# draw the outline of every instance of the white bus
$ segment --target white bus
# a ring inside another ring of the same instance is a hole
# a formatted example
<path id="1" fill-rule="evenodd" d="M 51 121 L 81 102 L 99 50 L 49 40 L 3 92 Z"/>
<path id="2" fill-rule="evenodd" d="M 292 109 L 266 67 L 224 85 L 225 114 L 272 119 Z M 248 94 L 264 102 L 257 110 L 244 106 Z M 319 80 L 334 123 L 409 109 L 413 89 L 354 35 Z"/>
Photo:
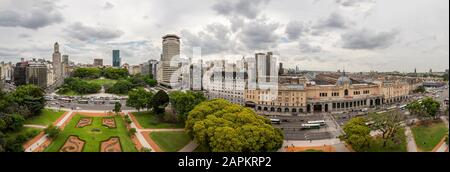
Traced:
<path id="1" fill-rule="evenodd" d="M 320 126 L 322 125 L 318 124 L 301 124 L 301 128 L 302 130 L 309 129 L 320 129 Z"/>
<path id="2" fill-rule="evenodd" d="M 110 104 L 120 103 L 120 101 L 118 100 L 110 100 L 109 103 Z"/>
<path id="3" fill-rule="evenodd" d="M 327 125 L 326 124 L 324 120 L 318 120 L 316 121 L 308 121 L 307 124 L 317 124 L 321 126 Z"/>
<path id="4" fill-rule="evenodd" d="M 401 106 L 398 107 L 402 110 L 405 110 L 407 105 L 403 105 Z"/>
<path id="5" fill-rule="evenodd" d="M 387 108 L 387 110 L 392 110 L 398 107 L 394 106 L 390 106 L 392 107 Z"/>
<path id="6" fill-rule="evenodd" d="M 281 124 L 281 123 L 280 119 L 272 119 L 274 118 L 270 119 L 271 123 L 274 124 Z"/>

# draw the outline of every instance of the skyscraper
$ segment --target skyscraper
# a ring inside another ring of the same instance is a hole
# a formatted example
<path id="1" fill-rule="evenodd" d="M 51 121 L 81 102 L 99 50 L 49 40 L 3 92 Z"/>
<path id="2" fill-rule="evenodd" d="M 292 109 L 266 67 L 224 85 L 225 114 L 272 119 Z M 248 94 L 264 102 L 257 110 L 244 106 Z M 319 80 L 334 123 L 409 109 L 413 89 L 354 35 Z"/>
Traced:
<path id="1" fill-rule="evenodd" d="M 55 76 L 54 77 L 55 82 L 57 85 L 62 84 L 63 80 L 63 72 L 61 58 L 61 53 L 59 51 L 59 45 L 57 41 L 54 45 L 54 51 L 52 61 L 54 73 Z"/>
<path id="2" fill-rule="evenodd" d="M 161 82 L 163 85 L 170 86 L 174 85 L 178 83 L 178 79 L 175 79 L 171 80 L 173 73 L 179 69 L 178 60 L 175 58 L 179 58 L 180 52 L 180 37 L 176 35 L 172 34 L 168 34 L 161 38 L 163 39 L 162 43 L 163 51 L 161 56 L 162 72 L 162 80 Z"/>
<path id="3" fill-rule="evenodd" d="M 113 60 L 112 64 L 113 62 L 113 67 L 120 67 L 121 65 L 120 50 L 113 50 Z"/>

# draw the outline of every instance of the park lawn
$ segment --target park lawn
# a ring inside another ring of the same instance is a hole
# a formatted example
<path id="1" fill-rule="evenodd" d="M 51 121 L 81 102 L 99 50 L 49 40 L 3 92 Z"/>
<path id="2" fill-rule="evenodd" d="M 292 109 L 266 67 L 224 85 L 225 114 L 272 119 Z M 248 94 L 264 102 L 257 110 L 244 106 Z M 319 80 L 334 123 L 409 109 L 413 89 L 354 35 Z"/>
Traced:
<path id="1" fill-rule="evenodd" d="M 77 96 L 82 95 L 72 90 L 70 90 L 65 93 L 60 95 L 69 96 Z"/>
<path id="2" fill-rule="evenodd" d="M 43 109 L 40 115 L 29 118 L 24 122 L 24 124 L 43 125 L 47 126 L 53 123 L 65 113 L 65 111 L 61 111 L 49 109 Z"/>
<path id="3" fill-rule="evenodd" d="M 184 125 L 180 123 L 172 123 L 164 122 L 161 118 L 157 116 L 152 112 L 134 112 L 133 115 L 140 125 L 144 128 L 154 129 L 171 128 L 184 128 Z"/>
<path id="4" fill-rule="evenodd" d="M 426 152 L 430 151 L 440 142 L 443 137 L 447 135 L 448 131 L 448 129 L 442 121 L 438 121 L 440 122 L 434 122 L 427 125 L 417 125 L 412 127 L 411 129 L 417 146 L 420 151 L 424 151 Z"/>
<path id="5" fill-rule="evenodd" d="M 383 147 L 384 140 L 383 139 L 379 137 L 375 137 L 374 140 L 371 141 L 370 146 L 367 151 L 368 152 L 407 152 L 407 142 L 404 128 L 400 128 L 402 129 L 399 129 L 394 137 L 394 142 L 393 140 L 389 140 L 386 145 L 386 147 Z"/>
<path id="6" fill-rule="evenodd" d="M 101 142 L 107 140 L 111 137 L 115 136 L 120 138 L 123 153 L 124 152 L 138 152 L 128 134 L 125 122 L 121 116 L 114 116 L 116 123 L 117 128 L 111 129 L 107 127 L 102 125 L 102 117 L 93 117 L 92 125 L 81 128 L 75 128 L 80 118 L 85 117 L 78 114 L 73 117 L 69 123 L 64 129 L 57 137 L 49 146 L 45 151 L 48 152 L 59 152 L 60 149 L 64 144 L 66 140 L 69 136 L 74 135 L 85 141 L 83 152 L 99 152 Z M 91 132 L 94 128 L 102 130 L 100 132 Z"/>
<path id="7" fill-rule="evenodd" d="M 195 148 L 193 152 L 211 152 L 207 146 L 202 144 L 203 145 L 199 145 L 196 149 Z"/>
<path id="8" fill-rule="evenodd" d="M 167 131 L 162 132 L 152 132 L 149 134 L 150 136 L 161 149 L 165 152 L 176 152 L 183 148 L 185 146 L 190 142 L 190 137 L 183 131 Z"/>
<path id="9" fill-rule="evenodd" d="M 101 85 L 107 85 L 111 86 L 115 84 L 117 81 L 118 80 L 104 79 L 94 79 L 90 80 L 85 80 L 90 83 L 95 83 Z"/>

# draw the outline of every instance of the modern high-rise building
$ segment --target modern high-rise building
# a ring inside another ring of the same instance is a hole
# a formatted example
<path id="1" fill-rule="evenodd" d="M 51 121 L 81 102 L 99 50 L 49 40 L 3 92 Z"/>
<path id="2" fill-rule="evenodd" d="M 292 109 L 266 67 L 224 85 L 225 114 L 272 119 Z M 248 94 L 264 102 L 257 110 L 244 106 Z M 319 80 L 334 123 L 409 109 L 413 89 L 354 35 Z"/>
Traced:
<path id="1" fill-rule="evenodd" d="M 33 59 L 34 60 L 28 63 L 28 67 L 26 69 L 26 78 L 27 84 L 33 84 L 42 88 L 46 88 L 47 86 L 47 67 L 44 62 L 40 62 Z"/>
<path id="2" fill-rule="evenodd" d="M 121 65 L 120 50 L 113 50 L 113 60 L 112 64 L 113 62 L 113 67 L 120 67 Z"/>
<path id="3" fill-rule="evenodd" d="M 275 68 L 277 68 L 276 64 L 276 60 L 273 56 L 273 52 L 271 52 L 266 53 L 268 54 L 260 53 L 255 54 L 256 69 L 256 73 L 257 79 L 256 77 L 256 82 L 261 83 L 267 83 L 272 81 L 271 77 L 272 78 L 273 78 L 277 76 L 279 71 Z"/>
<path id="4" fill-rule="evenodd" d="M 103 59 L 94 59 L 94 64 L 93 65 L 97 67 L 102 67 L 103 65 Z"/>
<path id="5" fill-rule="evenodd" d="M 61 59 L 61 54 L 59 51 L 59 45 L 57 41 L 54 45 L 54 49 L 52 61 L 54 73 L 54 76 L 55 84 L 59 85 L 63 83 L 63 67 Z"/>
<path id="6" fill-rule="evenodd" d="M 162 46 L 163 48 L 161 58 L 162 76 L 162 80 L 160 83 L 167 86 L 173 86 L 178 84 L 179 80 L 180 79 L 175 76 L 173 76 L 174 72 L 178 70 L 179 68 L 179 63 L 177 59 L 179 59 L 180 51 L 180 37 L 176 35 L 172 34 L 168 34 L 163 37 Z"/>
<path id="7" fill-rule="evenodd" d="M 154 80 L 155 78 L 156 80 L 157 72 L 157 66 L 159 62 L 156 60 L 149 60 L 149 61 L 142 64 L 141 67 L 141 71 L 143 75 L 152 75 Z"/>

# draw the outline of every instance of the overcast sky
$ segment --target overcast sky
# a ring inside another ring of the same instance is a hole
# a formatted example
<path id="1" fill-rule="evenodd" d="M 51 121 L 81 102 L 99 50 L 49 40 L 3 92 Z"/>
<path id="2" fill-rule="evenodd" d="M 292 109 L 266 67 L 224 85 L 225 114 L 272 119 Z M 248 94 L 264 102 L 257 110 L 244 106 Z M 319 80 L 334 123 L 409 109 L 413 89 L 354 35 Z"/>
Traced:
<path id="1" fill-rule="evenodd" d="M 435 71 L 442 71 L 449 68 L 449 0 L 226 0 L 83 0 L 0 0 L 0 61 L 18 61 L 19 57 L 51 59 L 53 43 L 59 41 L 62 53 L 70 56 L 71 62 L 92 63 L 94 58 L 103 58 L 105 64 L 111 64 L 112 49 L 121 49 L 122 61 L 132 64 L 138 64 L 151 59 L 159 59 L 161 51 L 161 38 L 164 34 L 173 33 L 180 35 L 182 39 L 182 53 L 190 56 L 193 47 L 202 47 L 202 59 L 228 59 L 254 56 L 255 52 L 274 51 L 286 65 L 292 67 L 296 65 L 305 70 L 335 70 L 344 68 L 348 71 L 399 71 L 412 72 L 416 67 L 418 71 L 427 71 L 431 68 Z"/>

